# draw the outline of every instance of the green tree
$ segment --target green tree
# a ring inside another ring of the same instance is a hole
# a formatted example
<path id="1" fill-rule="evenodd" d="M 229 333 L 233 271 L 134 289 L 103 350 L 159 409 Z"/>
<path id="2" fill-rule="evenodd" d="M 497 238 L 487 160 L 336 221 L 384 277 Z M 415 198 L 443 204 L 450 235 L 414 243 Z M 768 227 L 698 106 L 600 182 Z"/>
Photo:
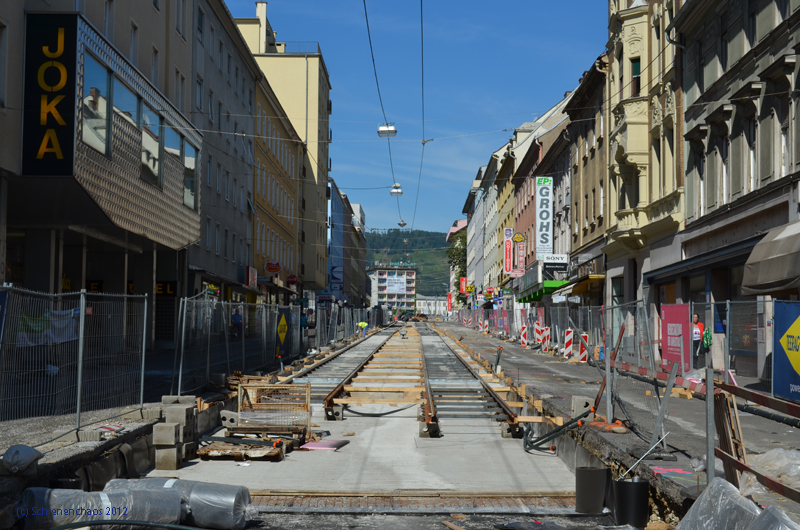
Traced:
<path id="1" fill-rule="evenodd" d="M 462 230 L 454 236 L 447 251 L 448 263 L 454 271 L 454 276 L 457 282 L 462 277 L 466 277 L 467 253 L 466 230 Z M 464 305 L 467 301 L 466 294 L 459 293 L 455 298 Z"/>

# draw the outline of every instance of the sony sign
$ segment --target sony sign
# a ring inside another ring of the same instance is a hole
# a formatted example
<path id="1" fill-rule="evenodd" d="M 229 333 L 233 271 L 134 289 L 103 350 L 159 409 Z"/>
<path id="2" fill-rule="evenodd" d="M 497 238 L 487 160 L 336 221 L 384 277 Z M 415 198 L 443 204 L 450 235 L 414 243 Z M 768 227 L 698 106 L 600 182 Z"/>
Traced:
<path id="1" fill-rule="evenodd" d="M 536 254 L 549 254 L 553 253 L 552 192 L 553 179 L 546 177 L 536 177 L 536 221 L 535 248 Z"/>
<path id="2" fill-rule="evenodd" d="M 55 176 L 73 175 L 76 102 L 77 24 L 77 15 L 61 14 L 54 15 L 28 14 L 26 22 L 25 66 L 24 80 L 23 149 L 22 170 L 24 175 Z"/>

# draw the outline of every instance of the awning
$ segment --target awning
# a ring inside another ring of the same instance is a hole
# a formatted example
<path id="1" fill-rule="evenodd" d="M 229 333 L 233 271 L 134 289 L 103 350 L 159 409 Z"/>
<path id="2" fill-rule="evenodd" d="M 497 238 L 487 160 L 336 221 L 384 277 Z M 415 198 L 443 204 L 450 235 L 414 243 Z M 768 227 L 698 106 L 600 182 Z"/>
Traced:
<path id="1" fill-rule="evenodd" d="M 556 281 L 546 280 L 533 286 L 530 293 L 526 296 L 520 299 L 516 301 L 522 303 L 527 303 L 539 301 L 547 294 L 551 294 L 560 288 L 569 283 L 568 281 Z"/>
<path id="2" fill-rule="evenodd" d="M 768 294 L 779 291 L 796 289 L 800 288 L 800 220 L 769 231 L 765 237 L 754 247 L 745 265 L 742 286 L 742 293 L 748 295 L 759 295 Z"/>
<path id="3" fill-rule="evenodd" d="M 573 287 L 572 292 L 573 295 L 577 295 L 582 294 L 588 292 L 592 284 L 602 283 L 605 279 L 605 275 L 600 275 L 590 274 L 590 275 L 579 278 Z"/>

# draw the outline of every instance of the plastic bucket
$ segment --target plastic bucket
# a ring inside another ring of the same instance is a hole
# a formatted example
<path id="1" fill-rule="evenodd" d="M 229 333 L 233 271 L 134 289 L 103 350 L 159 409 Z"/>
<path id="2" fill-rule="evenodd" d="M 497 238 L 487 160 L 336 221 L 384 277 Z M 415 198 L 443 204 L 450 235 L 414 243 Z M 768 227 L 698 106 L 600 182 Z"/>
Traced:
<path id="1" fill-rule="evenodd" d="M 604 507 L 607 489 L 610 481 L 610 472 L 608 468 L 577 467 L 575 471 L 576 484 L 575 488 L 576 494 L 575 509 L 577 513 L 594 514 L 601 513 Z"/>
<path id="2" fill-rule="evenodd" d="M 629 525 L 639 528 L 645 528 L 649 519 L 649 482 L 639 477 L 613 481 L 612 486 L 614 502 L 614 518 L 617 525 Z"/>

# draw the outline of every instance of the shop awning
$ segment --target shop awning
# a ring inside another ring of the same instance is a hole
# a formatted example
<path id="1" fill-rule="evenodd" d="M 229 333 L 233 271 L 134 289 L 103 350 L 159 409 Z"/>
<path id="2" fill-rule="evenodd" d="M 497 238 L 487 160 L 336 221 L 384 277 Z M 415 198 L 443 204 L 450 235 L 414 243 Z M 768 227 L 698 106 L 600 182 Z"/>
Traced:
<path id="1" fill-rule="evenodd" d="M 769 231 L 765 237 L 754 247 L 745 265 L 742 286 L 742 293 L 748 295 L 763 295 L 785 290 L 792 290 L 800 288 L 800 220 Z"/>
<path id="2" fill-rule="evenodd" d="M 602 283 L 605 279 L 605 275 L 600 275 L 590 274 L 590 275 L 579 278 L 573 287 L 572 292 L 573 295 L 577 295 L 582 294 L 588 292 L 592 284 Z"/>
<path id="3" fill-rule="evenodd" d="M 539 301 L 547 294 L 551 294 L 560 288 L 569 283 L 568 281 L 556 281 L 546 280 L 533 286 L 531 290 L 527 292 L 525 296 L 517 301 L 521 303 L 527 303 Z"/>

